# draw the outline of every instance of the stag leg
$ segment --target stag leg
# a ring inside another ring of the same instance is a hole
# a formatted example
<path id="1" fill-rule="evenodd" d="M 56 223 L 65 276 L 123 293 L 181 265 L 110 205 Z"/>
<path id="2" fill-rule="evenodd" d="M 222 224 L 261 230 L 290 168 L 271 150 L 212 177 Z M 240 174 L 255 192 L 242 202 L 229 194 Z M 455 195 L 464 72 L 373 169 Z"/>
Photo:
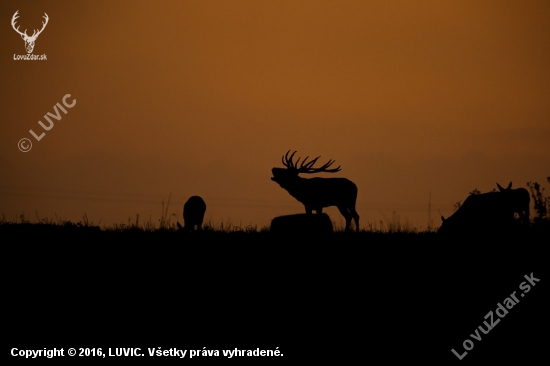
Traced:
<path id="1" fill-rule="evenodd" d="M 337 206 L 338 209 L 344 217 L 346 221 L 346 225 L 345 230 L 346 232 L 349 231 L 351 223 L 352 217 L 352 216 L 348 210 L 345 206 Z"/>
<path id="2" fill-rule="evenodd" d="M 310 215 L 311 213 L 312 215 L 312 211 L 313 211 L 311 207 L 305 206 L 306 212 L 306 214 Z"/>
<path id="3" fill-rule="evenodd" d="M 359 216 L 354 207 L 353 207 L 351 208 L 350 209 L 351 215 L 352 215 L 355 222 L 356 229 L 355 227 L 356 232 L 360 231 L 359 230 Z"/>
<path id="4" fill-rule="evenodd" d="M 520 215 L 521 221 L 524 225 L 529 226 L 529 215 L 530 217 L 529 207 L 526 207 L 526 209 L 522 211 L 521 211 Z"/>

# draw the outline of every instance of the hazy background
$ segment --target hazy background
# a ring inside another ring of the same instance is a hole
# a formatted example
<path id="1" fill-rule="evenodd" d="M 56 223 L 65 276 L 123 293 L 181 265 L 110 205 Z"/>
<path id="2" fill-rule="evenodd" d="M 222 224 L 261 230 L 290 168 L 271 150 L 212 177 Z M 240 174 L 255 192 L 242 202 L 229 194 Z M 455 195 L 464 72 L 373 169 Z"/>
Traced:
<path id="1" fill-rule="evenodd" d="M 343 171 L 330 176 L 348 177 L 359 189 L 357 207 L 362 227 L 389 219 L 393 212 L 412 227 L 427 227 L 430 191 L 433 226 L 440 226 L 439 216 L 453 213 L 453 202 L 464 199 L 474 187 L 484 192 L 512 181 L 515 188 L 536 180 L 544 186 L 550 173 L 550 3 L 546 1 L 197 1 L 5 1 L 0 3 L 0 81 L 0 214 L 13 221 L 23 213 L 30 219 L 58 217 L 78 221 L 85 215 L 96 224 L 125 223 L 129 217 L 158 223 L 163 202 L 172 194 L 169 212 L 179 215 L 188 196 L 201 195 L 207 203 L 206 221 L 265 226 L 274 216 L 303 212 L 304 207 L 270 179 L 272 167 L 281 166 L 281 157 L 288 149 L 297 150 L 297 156 L 321 156 L 320 163 L 334 158 Z M 18 9 L 20 30 L 40 29 L 45 11 L 50 21 L 36 41 L 33 55 L 47 54 L 47 61 L 15 61 L 12 56 L 26 54 L 23 40 L 11 27 L 11 18 Z M 28 132 L 44 133 L 38 122 L 67 94 L 78 103 L 38 142 Z M 34 142 L 31 152 L 20 153 L 16 143 L 24 136 Z M 337 223 L 344 222 L 336 208 L 326 210 Z"/>

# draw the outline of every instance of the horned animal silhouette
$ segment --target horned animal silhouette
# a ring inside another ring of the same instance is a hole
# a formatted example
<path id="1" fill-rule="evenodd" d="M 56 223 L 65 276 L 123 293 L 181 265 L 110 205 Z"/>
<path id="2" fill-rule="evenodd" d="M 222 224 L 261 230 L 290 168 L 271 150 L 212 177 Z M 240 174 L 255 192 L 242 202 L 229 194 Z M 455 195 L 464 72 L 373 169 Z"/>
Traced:
<path id="1" fill-rule="evenodd" d="M 519 224 L 524 226 L 529 224 L 529 207 L 530 199 L 527 190 L 523 188 L 513 189 L 511 181 L 507 188 L 503 188 L 497 182 L 498 192 L 489 192 L 481 194 L 473 194 L 467 197 L 464 202 L 454 214 L 447 218 L 441 216 L 442 222 L 439 232 L 443 234 L 453 233 L 508 232 L 517 228 Z M 519 220 L 515 220 L 515 214 L 518 214 Z"/>
<path id="2" fill-rule="evenodd" d="M 335 162 L 331 160 L 319 168 L 312 167 L 320 157 L 320 156 L 307 163 L 307 156 L 298 167 L 300 157 L 295 163 L 293 160 L 296 150 L 289 157 L 290 149 L 282 158 L 282 164 L 287 168 L 272 168 L 272 172 L 273 176 L 271 180 L 276 182 L 290 194 L 305 206 L 306 213 L 310 215 L 314 209 L 317 214 L 321 214 L 323 207 L 336 206 L 346 221 L 346 231 L 349 231 L 352 219 L 354 219 L 355 223 L 356 231 L 359 231 L 359 216 L 355 209 L 357 194 L 357 186 L 351 181 L 345 178 L 323 178 L 319 177 L 311 178 L 303 178 L 299 177 L 300 173 L 308 174 L 324 172 L 329 173 L 334 173 L 340 171 L 340 167 L 328 169 Z"/>

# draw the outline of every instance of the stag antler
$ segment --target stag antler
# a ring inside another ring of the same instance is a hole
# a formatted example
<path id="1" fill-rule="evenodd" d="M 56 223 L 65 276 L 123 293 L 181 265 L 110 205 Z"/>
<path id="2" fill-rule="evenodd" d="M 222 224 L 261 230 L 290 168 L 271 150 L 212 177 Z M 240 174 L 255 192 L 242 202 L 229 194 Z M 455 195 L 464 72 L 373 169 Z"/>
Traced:
<path id="1" fill-rule="evenodd" d="M 36 33 L 36 31 L 36 30 L 34 31 L 32 36 L 29 38 L 35 38 L 35 40 L 38 36 L 44 29 L 48 22 L 49 18 L 45 12 L 45 16 L 42 17 L 45 18 L 45 22 L 42 22 L 43 26 L 42 29 Z M 35 36 L 35 32 L 36 34 Z"/>
<path id="2" fill-rule="evenodd" d="M 42 17 L 45 18 L 45 22 L 42 22 L 43 26 L 41 30 L 37 31 L 38 30 L 34 30 L 32 36 L 29 37 L 26 33 L 26 28 L 24 32 L 19 31 L 19 26 L 16 28 L 15 26 L 16 20 L 19 16 L 18 15 L 18 9 L 14 15 L 13 15 L 11 23 L 14 30 L 23 37 L 27 39 L 34 40 L 35 40 L 44 29 L 46 26 L 49 20 L 47 13 L 44 14 L 46 15 Z"/>
<path id="3" fill-rule="evenodd" d="M 283 165 L 289 169 L 293 169 L 298 171 L 298 173 L 312 173 L 327 172 L 331 173 L 340 171 L 341 169 L 339 165 L 337 168 L 328 169 L 335 161 L 330 159 L 327 163 L 322 166 L 318 168 L 313 168 L 313 166 L 317 161 L 321 157 L 319 156 L 307 163 L 308 156 L 304 159 L 298 168 L 298 164 L 301 158 L 298 158 L 295 164 L 292 160 L 296 152 L 295 150 L 289 157 L 290 149 L 282 158 Z"/>
<path id="4" fill-rule="evenodd" d="M 18 14 L 18 9 L 13 16 L 11 22 L 13 28 L 16 32 L 22 36 L 28 37 L 26 33 L 26 29 L 24 33 L 20 31 L 19 30 L 19 25 L 17 28 L 15 27 L 16 19 L 20 16 L 16 15 Z"/>

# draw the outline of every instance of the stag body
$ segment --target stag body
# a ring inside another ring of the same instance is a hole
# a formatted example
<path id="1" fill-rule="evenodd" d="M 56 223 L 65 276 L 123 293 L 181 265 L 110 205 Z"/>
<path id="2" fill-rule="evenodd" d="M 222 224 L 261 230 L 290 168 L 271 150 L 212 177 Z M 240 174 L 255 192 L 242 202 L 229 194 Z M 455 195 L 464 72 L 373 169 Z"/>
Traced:
<path id="1" fill-rule="evenodd" d="M 25 43 L 25 47 L 28 54 L 32 53 L 35 45 L 35 42 L 37 38 L 47 25 L 49 18 L 45 12 L 45 22 L 42 22 L 43 25 L 40 31 L 34 30 L 32 36 L 28 36 L 26 32 L 27 30 L 23 32 L 19 31 L 19 25 L 16 29 L 16 20 L 19 16 L 18 15 L 18 10 L 13 15 L 11 23 L 14 30 L 21 36 Z"/>
<path id="2" fill-rule="evenodd" d="M 206 209 L 206 205 L 203 199 L 199 196 L 191 196 L 188 200 L 184 205 L 183 211 L 184 223 L 183 227 L 177 222 L 177 227 L 186 231 L 194 231 L 196 225 L 197 230 L 201 230 Z"/>
<path id="3" fill-rule="evenodd" d="M 314 209 L 317 214 L 321 214 L 324 207 L 335 206 L 337 207 L 346 220 L 346 230 L 349 230 L 352 219 L 355 221 L 356 231 L 359 231 L 359 216 L 355 209 L 357 194 L 357 186 L 351 181 L 345 178 L 303 178 L 299 177 L 298 173 L 339 172 L 340 168 L 327 169 L 335 162 L 331 160 L 320 168 L 312 168 L 319 157 L 318 157 L 306 164 L 308 157 L 303 160 L 301 165 L 298 168 L 299 158 L 295 164 L 292 160 L 296 151 L 288 158 L 289 150 L 282 159 L 283 165 L 287 168 L 272 168 L 273 177 L 270 179 L 277 183 L 305 206 L 306 213 L 310 215 Z"/>

